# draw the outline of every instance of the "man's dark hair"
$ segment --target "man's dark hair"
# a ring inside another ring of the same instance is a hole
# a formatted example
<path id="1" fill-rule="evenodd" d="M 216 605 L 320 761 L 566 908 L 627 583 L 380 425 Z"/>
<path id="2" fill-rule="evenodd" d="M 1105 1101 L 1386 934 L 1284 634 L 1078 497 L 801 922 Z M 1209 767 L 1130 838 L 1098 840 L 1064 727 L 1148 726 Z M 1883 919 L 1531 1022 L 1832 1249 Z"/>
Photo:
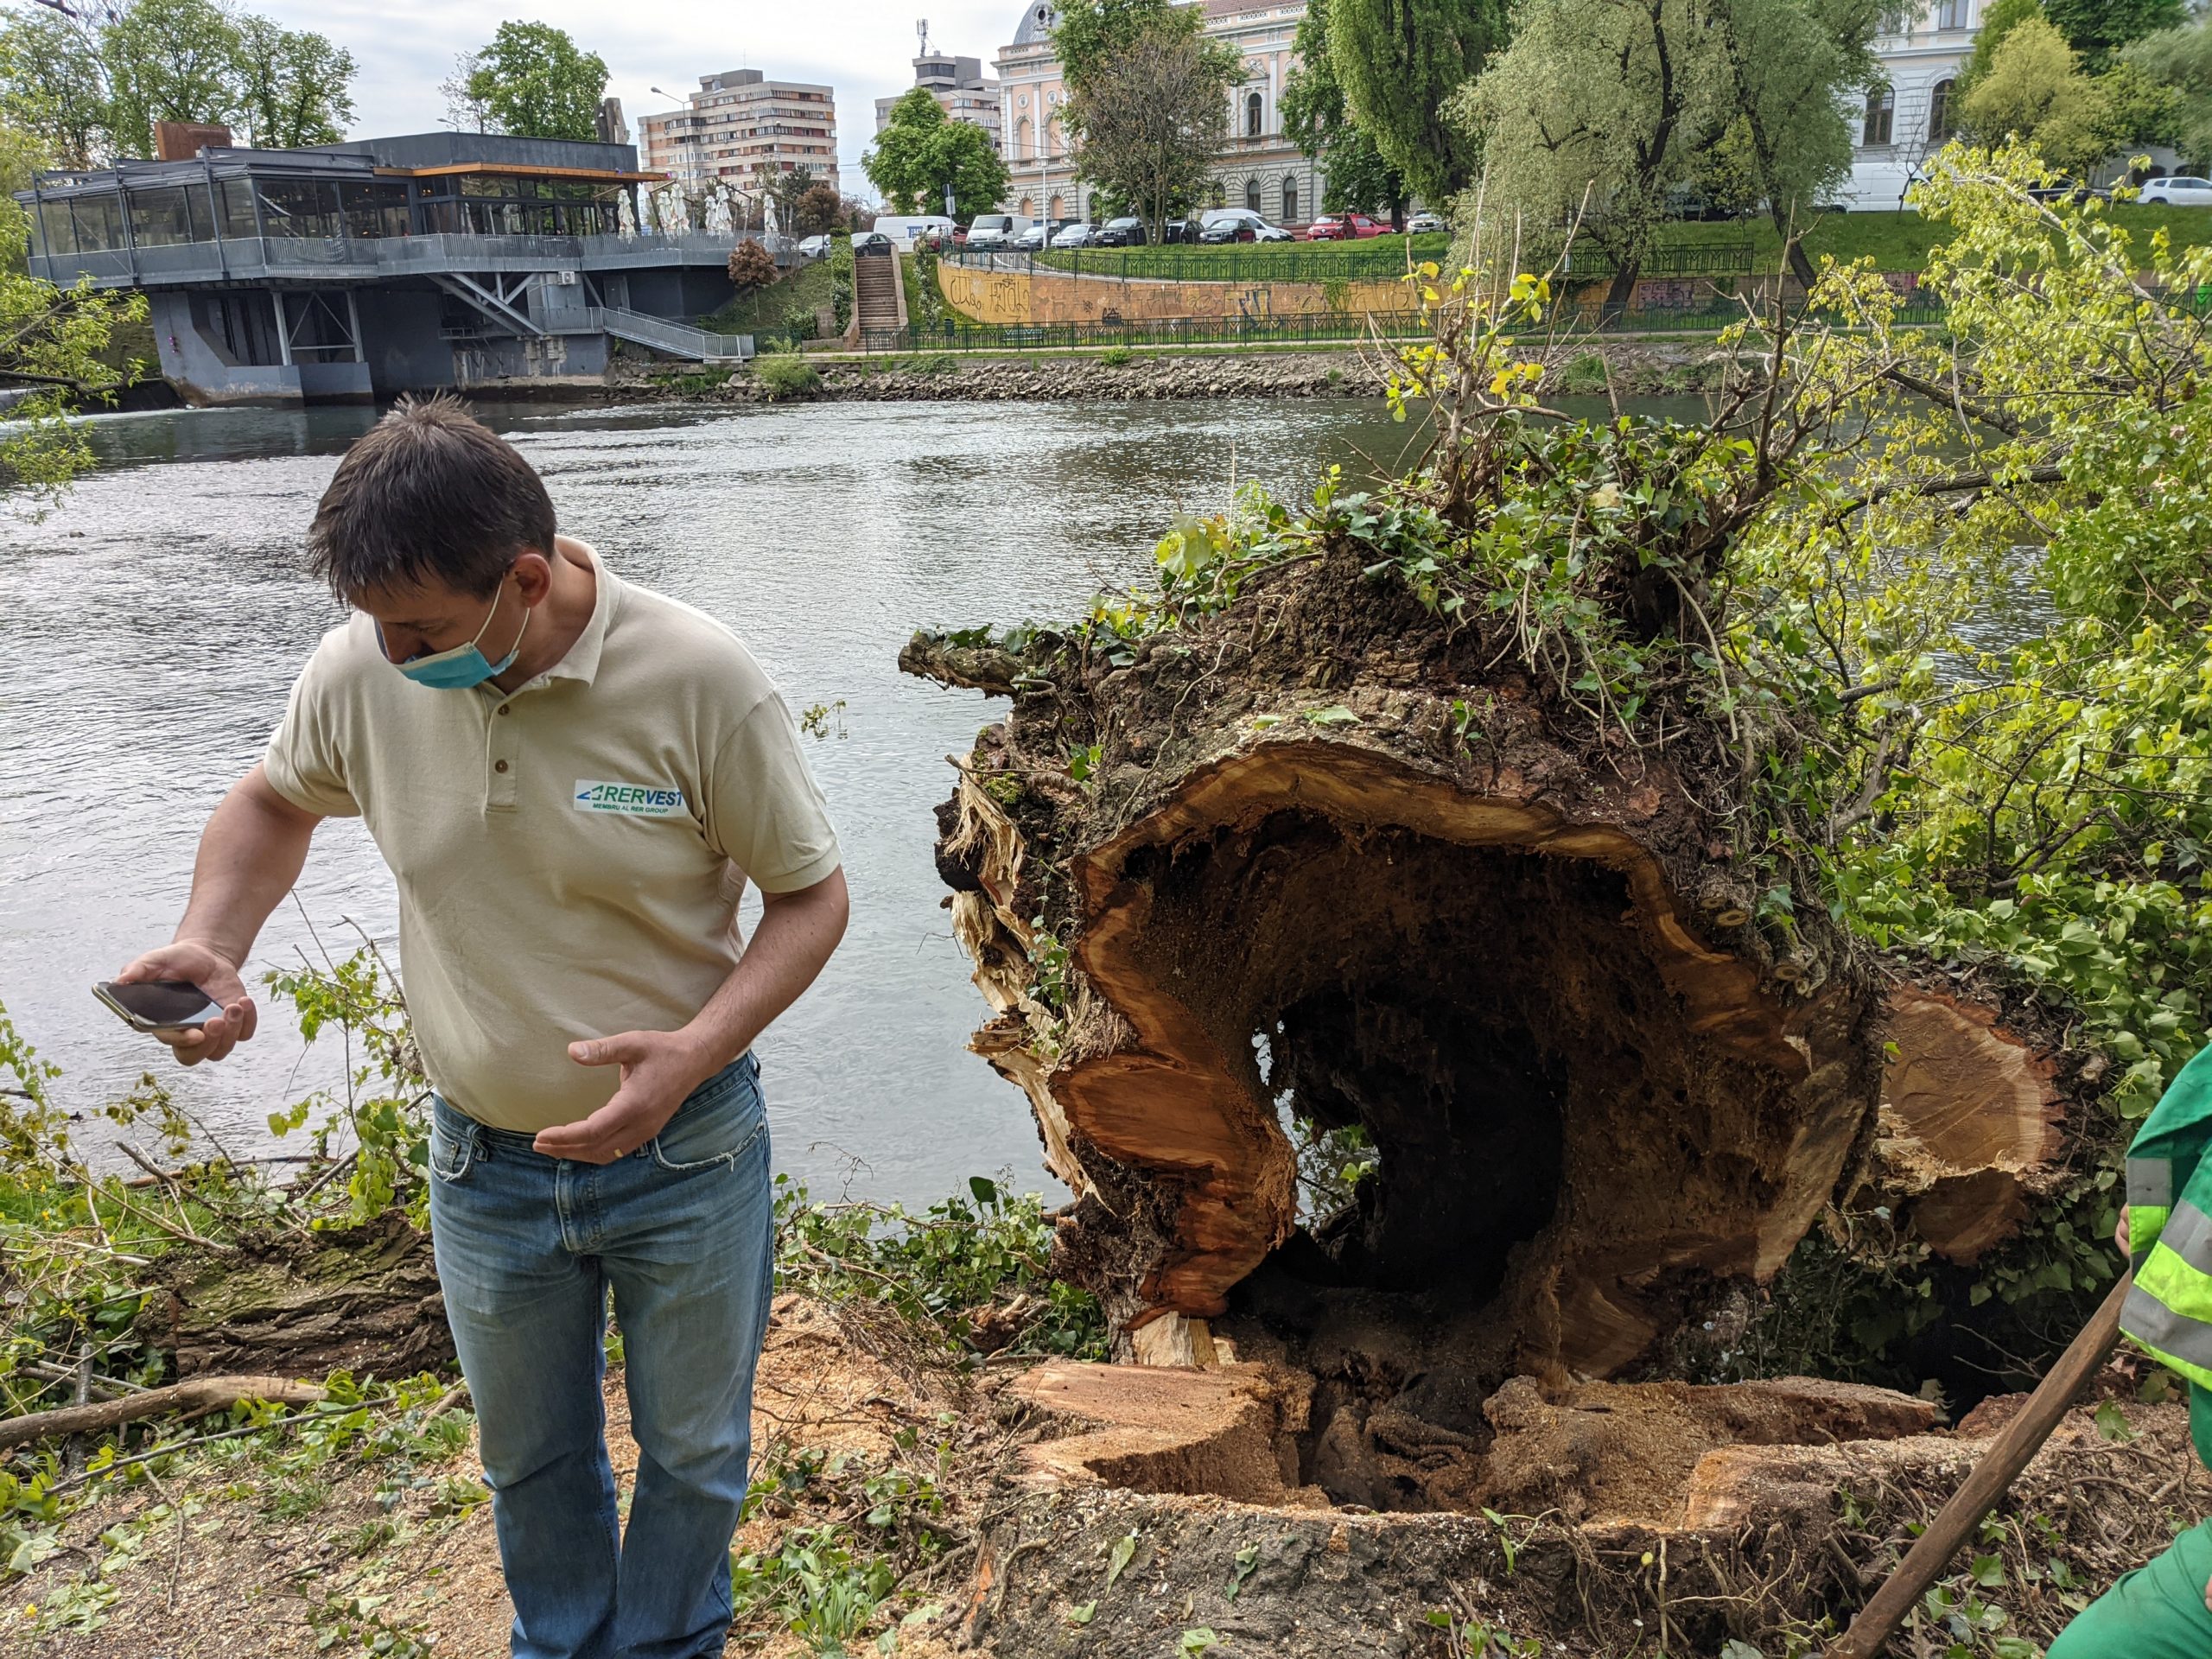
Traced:
<path id="1" fill-rule="evenodd" d="M 457 397 L 404 397 L 346 452 L 320 501 L 308 537 L 311 567 L 341 599 L 354 600 L 371 589 L 413 587 L 436 581 L 473 597 L 488 597 L 524 548 L 552 555 L 556 528 L 555 511 L 541 479 L 516 449 L 473 417 Z"/>

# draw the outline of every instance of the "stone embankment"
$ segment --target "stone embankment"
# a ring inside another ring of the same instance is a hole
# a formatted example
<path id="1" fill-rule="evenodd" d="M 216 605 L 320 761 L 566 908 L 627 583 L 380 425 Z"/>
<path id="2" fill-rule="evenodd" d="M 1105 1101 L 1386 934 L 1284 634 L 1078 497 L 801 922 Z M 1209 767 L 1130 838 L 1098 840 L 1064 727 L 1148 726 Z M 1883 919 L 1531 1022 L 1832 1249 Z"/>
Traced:
<path id="1" fill-rule="evenodd" d="M 967 357 L 947 353 L 868 359 L 811 359 L 818 385 L 777 388 L 752 370 L 706 373 L 660 364 L 633 370 L 609 385 L 620 396 L 741 403 L 779 401 L 1084 401 L 1248 398 L 1380 397 L 1384 391 L 1387 367 L 1376 350 L 1198 354 L 1137 349 L 1122 356 Z M 1608 372 L 1618 395 L 1646 396 L 1700 391 L 1719 381 L 1722 357 L 1702 339 L 1681 342 L 1613 342 L 1570 362 L 1553 385 L 1566 394 L 1603 395 Z"/>

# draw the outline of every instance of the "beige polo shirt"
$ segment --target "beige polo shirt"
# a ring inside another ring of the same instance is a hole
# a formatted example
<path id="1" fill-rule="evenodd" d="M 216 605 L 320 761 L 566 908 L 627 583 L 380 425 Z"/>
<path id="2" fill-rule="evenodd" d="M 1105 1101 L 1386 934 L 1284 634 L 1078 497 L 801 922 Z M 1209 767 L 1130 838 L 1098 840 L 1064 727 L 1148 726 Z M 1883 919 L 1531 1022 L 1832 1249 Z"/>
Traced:
<path id="1" fill-rule="evenodd" d="M 589 623 L 558 664 L 512 693 L 434 689 L 410 683 L 384 658 L 372 620 L 361 614 L 326 635 L 301 677 L 264 758 L 267 778 L 282 796 L 318 816 L 360 816 L 397 880 L 404 990 L 429 1077 L 444 1097 L 485 1124 L 530 1133 L 588 1116 L 613 1095 L 619 1069 L 582 1067 L 567 1058 L 569 1042 L 632 1029 L 675 1030 L 692 1018 L 725 980 L 741 954 L 735 907 L 747 878 L 767 893 L 793 892 L 827 878 L 841 863 L 838 843 L 780 694 L 731 632 L 691 607 L 621 582 L 591 553 L 597 596 Z"/>

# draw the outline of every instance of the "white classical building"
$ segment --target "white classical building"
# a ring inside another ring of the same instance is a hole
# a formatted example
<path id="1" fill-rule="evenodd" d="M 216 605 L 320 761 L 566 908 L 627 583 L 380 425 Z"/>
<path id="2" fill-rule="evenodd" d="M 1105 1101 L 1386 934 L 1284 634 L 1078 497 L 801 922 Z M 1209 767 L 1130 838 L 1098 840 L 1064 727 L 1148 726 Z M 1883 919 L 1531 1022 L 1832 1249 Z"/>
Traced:
<path id="1" fill-rule="evenodd" d="M 1953 87 L 1972 48 L 1986 0 L 1921 0 L 1902 30 L 1879 37 L 1875 47 L 1885 76 L 1852 111 L 1854 144 L 1851 175 L 1840 197 L 1844 204 L 1858 211 L 1897 210 L 1917 168 L 1953 135 L 1959 118 Z"/>
<path id="2" fill-rule="evenodd" d="M 1229 137 L 1217 171 L 1219 202 L 1248 207 L 1281 225 L 1302 225 L 1318 215 L 1325 175 L 1319 163 L 1300 153 L 1281 126 L 1281 98 L 1295 57 L 1291 45 L 1306 10 L 1304 0 L 1192 0 L 1204 8 L 1208 37 L 1231 42 L 1243 56 L 1244 77 L 1232 92 Z M 1012 176 L 1007 208 L 1018 213 L 1058 219 L 1094 218 L 1088 188 L 1078 193 L 1060 113 L 1065 100 L 1065 78 L 1050 39 L 1057 17 L 1051 0 L 1030 0 L 1019 19 L 1013 41 L 997 56 L 1005 156 Z"/>

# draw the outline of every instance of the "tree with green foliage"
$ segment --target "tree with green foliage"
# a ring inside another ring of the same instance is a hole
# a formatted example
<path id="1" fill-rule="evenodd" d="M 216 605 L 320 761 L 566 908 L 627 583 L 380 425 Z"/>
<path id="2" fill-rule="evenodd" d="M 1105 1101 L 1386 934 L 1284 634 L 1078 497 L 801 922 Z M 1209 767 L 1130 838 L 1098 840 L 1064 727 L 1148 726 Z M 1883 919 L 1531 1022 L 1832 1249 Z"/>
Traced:
<path id="1" fill-rule="evenodd" d="M 1788 248 L 1793 273 L 1809 287 L 1815 272 L 1793 237 L 1808 226 L 1816 208 L 1849 173 L 1853 138 L 1844 108 L 1847 95 L 1872 85 L 1880 74 L 1872 44 L 1889 20 L 1891 0 L 1709 0 L 1708 16 L 1725 48 L 1730 111 L 1726 124 L 1706 144 L 1700 168 L 1708 181 L 1729 180 L 1736 202 L 1747 206 L 1762 202 Z"/>
<path id="2" fill-rule="evenodd" d="M 1093 66 L 1083 85 L 1071 89 L 1066 124 L 1079 136 L 1076 156 L 1077 177 L 1097 186 L 1103 200 L 1144 215 L 1157 237 L 1165 225 L 1197 207 L 1206 191 L 1228 130 L 1228 93 L 1237 72 L 1187 29 L 1171 25 L 1143 29 L 1134 41 Z"/>
<path id="3" fill-rule="evenodd" d="M 1527 0 L 1516 14 L 1513 43 L 1451 100 L 1445 112 L 1487 162 L 1481 190 L 1469 192 L 1460 217 L 1474 223 L 1477 194 L 1487 237 L 1540 250 L 1556 246 L 1561 227 L 1580 217 L 1585 235 L 1615 262 L 1608 308 L 1624 308 L 1666 213 L 1669 193 L 1692 178 L 1701 152 L 1726 132 L 1735 113 L 1735 81 L 1724 37 L 1707 0 Z"/>
<path id="4" fill-rule="evenodd" d="M 544 22 L 503 21 L 492 41 L 479 50 L 466 86 L 467 96 L 482 105 L 494 130 L 522 137 L 587 141 L 597 138 L 596 117 L 608 78 L 607 66 L 597 54 L 582 52 L 567 32 Z"/>
<path id="5" fill-rule="evenodd" d="M 248 143 L 264 148 L 290 148 L 340 142 L 355 113 L 350 86 L 359 67 L 351 54 L 319 34 L 286 29 L 264 16 L 248 16 L 238 19 L 239 101 Z"/>
<path id="6" fill-rule="evenodd" d="M 2011 137 L 2033 141 L 2047 160 L 2069 174 L 2084 175 L 2107 156 L 2122 139 L 2108 92 L 2098 79 L 2082 73 L 2079 55 L 2050 22 L 2039 16 L 2024 19 L 2007 33 L 1983 74 L 1965 99 L 1961 111 L 1968 130 L 1979 142 L 1993 146 Z"/>
<path id="7" fill-rule="evenodd" d="M 1107 64 L 1146 38 L 1186 39 L 1202 48 L 1227 79 L 1241 74 L 1241 57 L 1232 46 L 1205 41 L 1205 8 L 1169 0 L 1068 0 L 1059 8 L 1052 33 L 1052 44 L 1071 96 L 1102 71 Z"/>
<path id="8" fill-rule="evenodd" d="M 2187 0 L 2042 0 L 2044 15 L 2082 57 L 2088 68 L 2098 73 L 2107 68 L 2120 48 L 2154 33 L 2181 25 L 2191 10 Z"/>
<path id="9" fill-rule="evenodd" d="M 2171 140 L 2190 164 L 2212 163 L 2212 16 L 2147 36 L 2126 48 L 2120 55 L 2121 67 L 2132 69 L 2166 92 L 2171 100 L 2169 124 Z"/>
<path id="10" fill-rule="evenodd" d="M 334 142 L 342 137 L 354 111 L 350 86 L 357 67 L 353 56 L 319 34 L 283 29 L 264 17 L 203 0 L 129 0 L 89 17 L 49 10 L 10 13 L 0 18 L 0 118 L 37 138 L 58 164 L 80 168 L 154 153 L 154 124 L 162 120 L 230 125 L 246 141 L 266 146 Z"/>
<path id="11" fill-rule="evenodd" d="M 1284 128 L 1302 153 L 1321 163 L 1325 181 L 1319 209 L 1329 213 L 1357 212 L 1389 216 L 1395 228 L 1402 230 L 1409 190 L 1403 175 L 1383 158 L 1370 133 L 1352 118 L 1330 57 L 1327 23 L 1329 0 L 1310 0 L 1294 39 L 1294 62 L 1280 100 Z"/>
<path id="12" fill-rule="evenodd" d="M 863 156 L 862 168 L 895 213 L 942 213 L 950 190 L 954 216 L 963 218 L 994 208 L 1007 195 L 1010 181 L 1007 168 L 982 129 L 971 123 L 951 120 L 927 88 L 917 86 L 896 100 L 875 144 Z"/>
<path id="13" fill-rule="evenodd" d="M 1992 0 L 1984 9 L 1971 52 L 1954 79 L 1954 99 L 1961 101 L 1988 72 L 1996 54 L 2012 31 L 2024 22 L 2031 20 L 2049 21 L 2041 0 Z"/>
<path id="14" fill-rule="evenodd" d="M 118 325 L 144 320 L 148 305 L 142 294 L 95 290 L 88 282 L 67 289 L 29 275 L 29 216 L 11 199 L 0 199 L 0 385 L 29 393 L 9 406 L 7 424 L 0 429 L 0 502 L 35 512 L 53 504 L 94 460 L 81 423 L 73 417 L 81 407 L 102 404 L 131 377 L 131 368 L 115 360 L 114 335 Z M 0 192 L 28 188 L 35 171 L 52 163 L 52 154 L 38 137 L 11 127 L 0 126 Z"/>
<path id="15" fill-rule="evenodd" d="M 137 0 L 99 31 L 99 53 L 108 86 L 107 130 L 118 155 L 152 156 L 154 126 L 159 121 L 228 124 L 240 111 L 242 41 L 234 19 L 210 0 Z"/>
<path id="16" fill-rule="evenodd" d="M 1328 18 L 1329 60 L 1352 120 L 1370 137 L 1382 161 L 1399 172 L 1414 194 L 1430 204 L 1441 204 L 1474 179 L 1483 154 L 1478 134 L 1445 115 L 1445 104 L 1507 41 L 1510 28 L 1504 0 L 1332 0 Z"/>

